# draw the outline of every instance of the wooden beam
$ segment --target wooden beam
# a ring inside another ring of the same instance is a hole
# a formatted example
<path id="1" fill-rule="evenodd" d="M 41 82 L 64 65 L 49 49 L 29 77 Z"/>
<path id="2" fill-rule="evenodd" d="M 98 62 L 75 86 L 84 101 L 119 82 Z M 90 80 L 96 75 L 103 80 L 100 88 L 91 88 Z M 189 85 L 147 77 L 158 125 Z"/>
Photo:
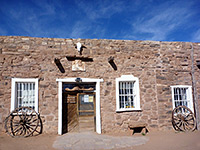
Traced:
<path id="1" fill-rule="evenodd" d="M 109 64 L 111 65 L 114 70 L 117 70 L 117 67 L 114 61 L 114 57 L 112 56 L 111 55 L 108 59 Z"/>
<path id="2" fill-rule="evenodd" d="M 73 61 L 79 59 L 77 60 L 81 60 L 87 62 L 93 62 L 93 58 L 89 57 L 79 56 L 73 55 L 75 56 L 66 56 L 67 60 L 69 61 Z"/>
<path id="3" fill-rule="evenodd" d="M 59 59 L 57 58 L 55 58 L 54 61 L 56 65 L 59 69 L 61 73 L 65 73 L 65 70 L 62 65 Z"/>

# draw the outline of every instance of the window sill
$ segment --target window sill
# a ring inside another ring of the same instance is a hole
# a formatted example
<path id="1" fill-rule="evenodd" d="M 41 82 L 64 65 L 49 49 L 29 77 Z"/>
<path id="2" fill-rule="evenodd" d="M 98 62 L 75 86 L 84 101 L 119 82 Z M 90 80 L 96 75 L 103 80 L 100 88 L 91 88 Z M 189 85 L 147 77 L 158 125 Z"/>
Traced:
<path id="1" fill-rule="evenodd" d="M 123 112 L 136 111 L 143 111 L 139 108 L 132 108 L 130 109 L 117 109 L 116 112 Z"/>

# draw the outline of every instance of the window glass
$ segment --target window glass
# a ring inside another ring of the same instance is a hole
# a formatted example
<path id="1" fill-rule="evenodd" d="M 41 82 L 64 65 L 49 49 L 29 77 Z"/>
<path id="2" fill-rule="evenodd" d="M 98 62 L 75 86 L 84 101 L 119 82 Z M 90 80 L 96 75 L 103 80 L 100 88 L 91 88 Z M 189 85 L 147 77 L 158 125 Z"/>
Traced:
<path id="1" fill-rule="evenodd" d="M 31 83 L 17 82 L 16 85 L 17 83 L 16 88 L 17 93 L 16 96 L 16 103 L 17 103 L 16 107 L 20 107 L 25 106 L 30 107 L 34 109 L 35 109 L 35 83 Z"/>
<path id="2" fill-rule="evenodd" d="M 117 111 L 135 110 L 140 110 L 140 103 L 139 86 L 139 82 L 138 78 L 135 77 L 131 75 L 124 75 L 120 78 L 117 78 L 116 81 L 116 97 Z"/>
<path id="3" fill-rule="evenodd" d="M 193 111 L 193 107 L 192 94 L 191 86 L 183 86 L 179 85 L 181 86 L 171 86 L 172 90 L 172 96 L 173 108 L 177 107 L 178 106 L 185 106 L 189 108 Z"/>

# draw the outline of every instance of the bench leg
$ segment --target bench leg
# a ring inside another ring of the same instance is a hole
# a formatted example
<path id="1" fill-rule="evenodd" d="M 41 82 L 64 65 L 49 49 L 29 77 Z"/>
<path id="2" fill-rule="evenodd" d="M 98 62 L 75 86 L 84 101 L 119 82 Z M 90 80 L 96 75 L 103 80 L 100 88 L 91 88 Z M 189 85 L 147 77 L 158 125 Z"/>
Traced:
<path id="1" fill-rule="evenodd" d="M 134 129 L 131 130 L 133 130 L 132 135 L 134 134 Z"/>
<path id="2" fill-rule="evenodd" d="M 128 127 L 128 131 L 130 135 L 133 135 L 134 130 L 133 130 L 129 128 Z"/>
<path id="3" fill-rule="evenodd" d="M 146 129 L 145 126 L 142 130 L 142 134 L 146 135 Z"/>

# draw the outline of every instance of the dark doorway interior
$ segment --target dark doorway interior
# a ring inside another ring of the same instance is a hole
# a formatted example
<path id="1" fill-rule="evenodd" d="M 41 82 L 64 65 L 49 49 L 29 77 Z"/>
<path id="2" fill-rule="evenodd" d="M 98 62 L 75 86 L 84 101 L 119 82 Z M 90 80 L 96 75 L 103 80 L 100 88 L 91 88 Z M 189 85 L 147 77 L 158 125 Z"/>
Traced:
<path id="1" fill-rule="evenodd" d="M 63 83 L 63 87 L 62 112 L 62 133 L 73 132 L 91 131 L 95 131 L 95 117 L 95 90 L 95 83 L 65 83 L 64 85 Z"/>

